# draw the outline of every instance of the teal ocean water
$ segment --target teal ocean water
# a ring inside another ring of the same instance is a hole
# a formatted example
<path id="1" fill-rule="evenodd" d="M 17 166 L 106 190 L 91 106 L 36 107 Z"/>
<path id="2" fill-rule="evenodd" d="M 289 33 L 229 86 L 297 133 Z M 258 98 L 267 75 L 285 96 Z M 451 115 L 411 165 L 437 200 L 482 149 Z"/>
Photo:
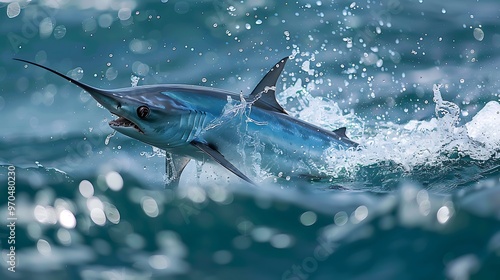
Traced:
<path id="1" fill-rule="evenodd" d="M 274 1 L 76 0 L 6 1 L 0 1 L 0 116 L 1 120 L 0 155 L 1 279 L 469 279 L 500 279 L 500 8 L 498 0 L 462 0 L 443 2 L 423 0 L 317 1 Z M 257 186 L 248 185 L 215 164 L 191 162 L 184 172 L 178 189 L 164 189 L 164 155 L 157 149 L 117 133 L 107 125 L 114 117 L 78 87 L 44 70 L 11 59 L 16 57 L 41 63 L 88 84 L 105 89 L 164 83 L 180 83 L 213 87 L 248 94 L 271 66 L 284 56 L 291 56 L 277 86 L 277 100 L 293 116 L 332 130 L 346 126 L 348 137 L 361 144 L 358 151 L 325 151 L 325 164 L 318 167 L 332 178 L 327 182 L 297 183 L 293 181 L 256 178 Z"/>

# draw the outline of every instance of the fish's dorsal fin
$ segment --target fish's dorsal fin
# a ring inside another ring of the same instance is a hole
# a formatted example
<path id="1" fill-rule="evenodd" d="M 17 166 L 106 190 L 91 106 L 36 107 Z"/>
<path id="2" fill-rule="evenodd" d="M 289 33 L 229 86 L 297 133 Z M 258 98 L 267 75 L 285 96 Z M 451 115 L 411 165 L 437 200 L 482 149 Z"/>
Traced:
<path id="1" fill-rule="evenodd" d="M 167 188 L 177 188 L 179 183 L 181 174 L 184 169 L 191 159 L 187 157 L 179 156 L 175 155 L 169 152 L 166 152 L 165 173 L 166 177 L 165 178 L 165 184 Z"/>
<path id="2" fill-rule="evenodd" d="M 278 103 L 275 96 L 276 92 L 276 84 L 279 77 L 289 57 L 286 57 L 282 59 L 272 68 L 268 72 L 257 85 L 252 92 L 249 97 L 254 100 L 256 100 L 255 105 L 263 109 L 280 112 L 281 113 L 287 114 L 285 110 Z"/>
<path id="3" fill-rule="evenodd" d="M 346 134 L 346 127 L 343 127 L 339 128 L 333 131 L 334 133 L 343 138 L 348 138 Z"/>
<path id="4" fill-rule="evenodd" d="M 191 146 L 192 145 L 200 150 L 206 154 L 215 161 L 224 167 L 237 176 L 251 184 L 255 185 L 255 183 L 245 175 L 232 164 L 218 151 L 215 148 L 208 144 L 202 142 L 200 141 L 194 140 L 192 141 L 191 142 Z"/>

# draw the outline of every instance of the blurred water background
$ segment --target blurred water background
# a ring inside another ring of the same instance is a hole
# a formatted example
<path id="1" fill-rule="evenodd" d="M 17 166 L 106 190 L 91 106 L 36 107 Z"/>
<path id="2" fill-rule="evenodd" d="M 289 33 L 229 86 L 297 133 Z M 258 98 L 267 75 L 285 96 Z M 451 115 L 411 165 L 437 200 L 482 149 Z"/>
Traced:
<path id="1" fill-rule="evenodd" d="M 4 224 L 0 233 L 2 279 L 417 279 L 500 279 L 500 75 L 500 3 L 496 0 L 430 1 L 426 0 L 306 1 L 272 1 L 78 0 L 2 1 L 0 5 L 1 60 L 0 71 L 0 215 Z M 11 59 L 15 57 L 35 61 L 94 86 L 111 89 L 139 84 L 178 83 L 201 85 L 248 93 L 274 63 L 284 56 L 291 56 L 278 85 L 278 101 L 294 116 L 333 130 L 346 125 L 349 136 L 362 145 L 359 151 L 326 151 L 332 158 L 322 168 L 332 176 L 331 184 L 262 183 L 252 188 L 215 165 L 189 163 L 178 190 L 163 190 L 164 158 L 158 150 L 122 135 L 114 134 L 107 124 L 113 117 L 81 89 L 47 72 Z M 15 167 L 15 257 L 15 273 L 9 271 L 10 239 L 7 178 L 9 165 Z"/>

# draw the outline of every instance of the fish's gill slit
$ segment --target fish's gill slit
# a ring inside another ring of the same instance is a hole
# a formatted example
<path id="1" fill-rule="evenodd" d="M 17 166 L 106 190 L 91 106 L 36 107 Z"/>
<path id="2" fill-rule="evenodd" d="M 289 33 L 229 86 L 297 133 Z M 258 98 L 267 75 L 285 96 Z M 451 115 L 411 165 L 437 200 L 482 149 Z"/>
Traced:
<path id="1" fill-rule="evenodd" d="M 203 120 L 205 116 L 202 112 L 196 111 L 192 112 L 190 112 L 189 121 L 190 124 L 191 122 L 191 128 L 188 133 L 188 137 L 189 141 L 196 138 L 203 129 Z"/>
<path id="2" fill-rule="evenodd" d="M 191 111 L 187 114 L 185 114 L 181 116 L 181 121 L 180 130 L 182 134 L 181 139 L 184 141 L 189 142 L 189 138 L 191 131 L 192 127 L 191 123 L 192 113 Z M 191 127 L 191 129 L 188 128 Z"/>

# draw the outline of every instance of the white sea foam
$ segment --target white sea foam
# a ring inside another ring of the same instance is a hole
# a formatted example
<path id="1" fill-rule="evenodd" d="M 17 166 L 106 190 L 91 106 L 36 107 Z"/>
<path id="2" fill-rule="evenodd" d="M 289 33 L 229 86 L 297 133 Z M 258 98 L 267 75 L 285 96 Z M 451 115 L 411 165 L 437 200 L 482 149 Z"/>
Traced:
<path id="1" fill-rule="evenodd" d="M 483 109 L 476 114 L 470 122 L 465 125 L 467 130 L 468 136 L 473 139 L 484 144 L 487 147 L 498 150 L 500 146 L 500 103 L 495 101 L 491 101 L 485 105 Z"/>
<path id="2" fill-rule="evenodd" d="M 483 161 L 499 157 L 500 143 L 498 127 L 500 116 L 500 104 L 494 101 L 490 102 L 474 117 L 472 121 L 464 125 L 458 125 L 460 113 L 460 108 L 456 104 L 442 99 L 439 87 L 434 86 L 434 101 L 436 105 L 436 117 L 429 120 L 421 121 L 413 120 L 403 125 L 387 122 L 379 125 L 375 134 L 359 139 L 353 139 L 361 144 L 361 149 L 357 151 L 338 151 L 334 147 L 324 152 L 327 159 L 327 166 L 323 168 L 326 174 L 334 177 L 352 175 L 362 166 L 392 162 L 404 172 L 410 172 L 417 167 L 439 167 L 452 161 L 467 157 L 473 160 Z"/>

